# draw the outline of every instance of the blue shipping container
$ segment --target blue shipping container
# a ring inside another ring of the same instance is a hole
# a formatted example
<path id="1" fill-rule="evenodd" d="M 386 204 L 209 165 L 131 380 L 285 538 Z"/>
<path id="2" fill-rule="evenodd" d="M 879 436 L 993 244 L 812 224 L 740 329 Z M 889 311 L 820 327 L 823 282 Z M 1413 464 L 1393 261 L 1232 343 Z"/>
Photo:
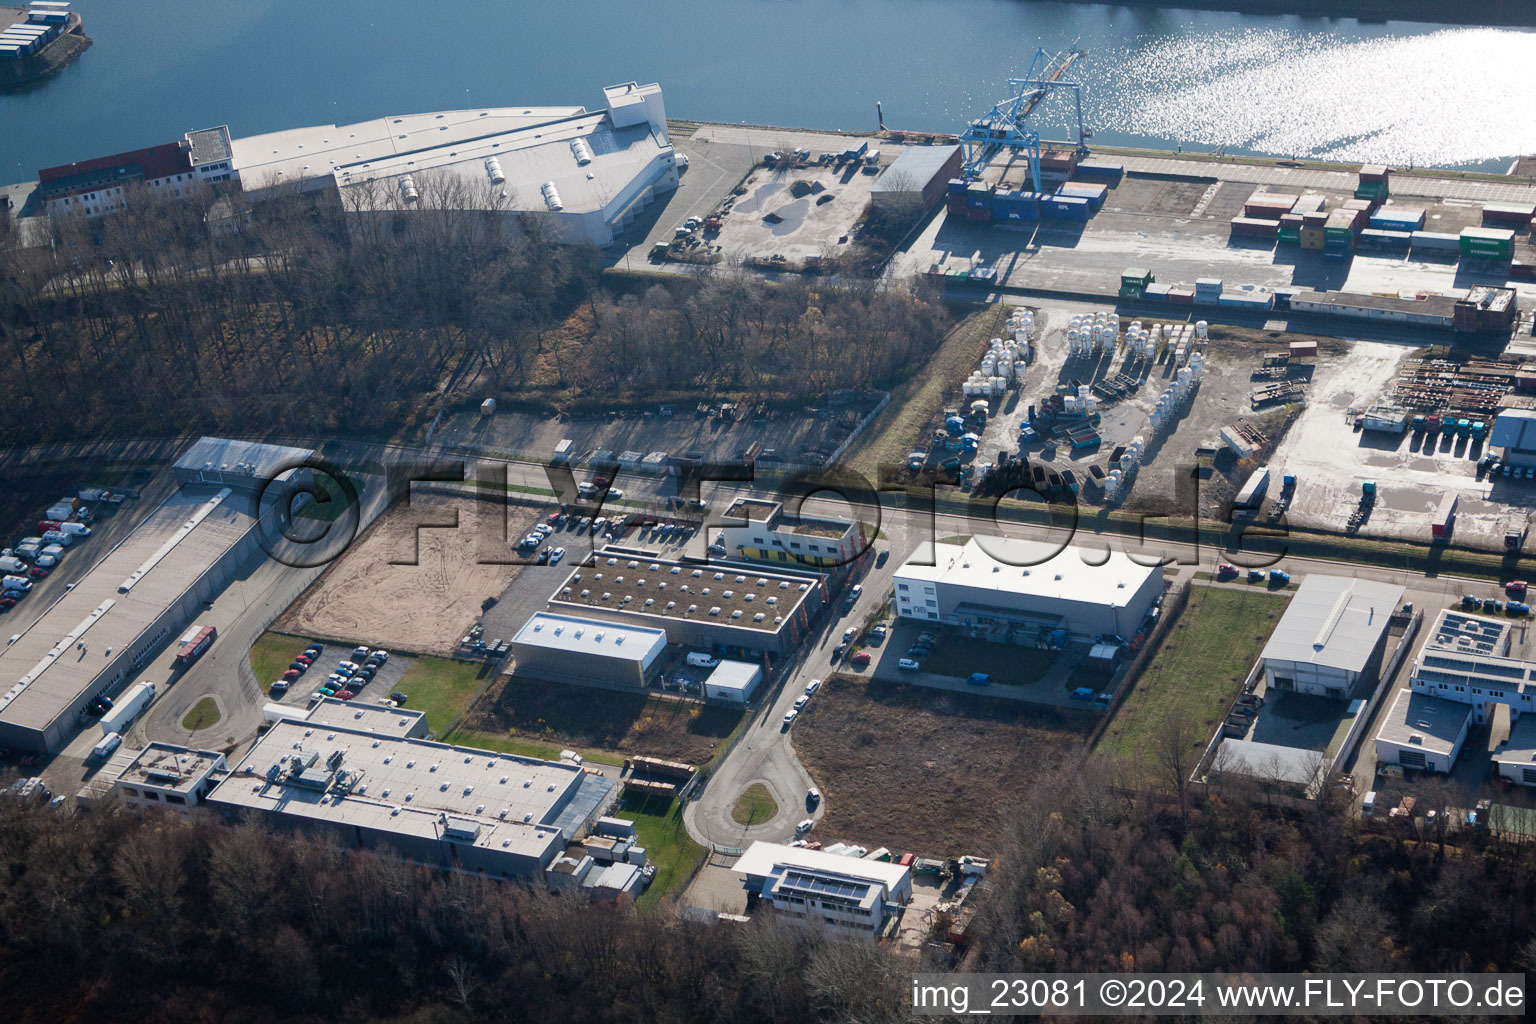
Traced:
<path id="1" fill-rule="evenodd" d="M 1425 211 L 1391 207 L 1383 207 L 1369 217 L 1369 228 L 1398 231 L 1413 231 L 1421 229 L 1425 222 Z"/>
<path id="2" fill-rule="evenodd" d="M 963 194 L 967 191 L 968 183 L 965 179 L 958 178 L 956 179 L 950 179 L 948 183 L 948 194 Z"/>
<path id="3" fill-rule="evenodd" d="M 1002 219 L 1032 221 L 1040 218 L 1038 199 L 1035 193 L 1015 191 L 999 191 L 994 194 L 992 207 L 994 219 Z"/>
<path id="4" fill-rule="evenodd" d="M 1090 212 L 1088 201 L 1079 198 L 1054 196 L 1041 202 L 1041 217 L 1049 219 L 1060 219 L 1087 222 Z"/>
<path id="5" fill-rule="evenodd" d="M 1170 285 L 1153 283 L 1148 285 L 1144 290 L 1142 296 L 1145 300 L 1162 302 L 1167 301 Z"/>
<path id="6" fill-rule="evenodd" d="M 1123 177 L 1124 169 L 1122 164 L 1102 160 L 1091 159 L 1079 161 L 1075 173 L 1078 178 L 1117 182 Z"/>

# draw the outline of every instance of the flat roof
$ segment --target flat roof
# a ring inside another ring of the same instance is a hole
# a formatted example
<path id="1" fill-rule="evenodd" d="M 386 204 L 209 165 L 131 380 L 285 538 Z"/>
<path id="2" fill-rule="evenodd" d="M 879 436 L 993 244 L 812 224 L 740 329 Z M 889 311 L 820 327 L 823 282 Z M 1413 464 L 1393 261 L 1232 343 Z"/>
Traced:
<path id="1" fill-rule="evenodd" d="M 1466 614 L 1452 609 L 1444 609 L 1437 617 L 1425 640 L 1423 649 L 1494 658 L 1508 657 L 1511 626 L 1507 621 Z"/>
<path id="2" fill-rule="evenodd" d="M 1398 692 L 1377 733 L 1377 740 L 1418 748 L 1448 756 L 1452 753 L 1474 711 L 1469 704 L 1459 703 L 1404 688 Z"/>
<path id="3" fill-rule="evenodd" d="M 1264 660 L 1309 664 L 1352 672 L 1363 671 L 1392 614 L 1399 608 L 1404 591 L 1403 586 L 1360 579 L 1308 573 L 1261 653 Z"/>
<path id="4" fill-rule="evenodd" d="M 242 466 L 249 467 L 249 476 L 266 477 L 281 469 L 289 468 L 314 454 L 311 449 L 216 437 L 202 437 L 191 445 L 174 464 L 175 469 L 186 471 L 200 471 L 206 469 L 225 472 L 239 472 Z"/>
<path id="5" fill-rule="evenodd" d="M 564 840 L 554 820 L 582 783 L 583 770 L 578 766 L 415 739 L 382 736 L 372 732 L 305 721 L 277 721 L 208 798 L 219 804 L 433 840 L 448 838 L 483 848 L 539 858 L 564 849 Z"/>
<path id="6" fill-rule="evenodd" d="M 1214 770 L 1266 780 L 1274 779 L 1306 788 L 1310 793 L 1315 792 L 1321 775 L 1329 762 L 1326 752 L 1302 747 L 1292 747 L 1237 738 L 1223 738 L 1213 764 Z"/>
<path id="7" fill-rule="evenodd" d="M 1519 451 L 1536 451 L 1536 410 L 1508 409 L 1500 411 L 1495 421 L 1488 443 L 1492 446 L 1509 448 Z"/>
<path id="8" fill-rule="evenodd" d="M 212 566 L 225 556 L 255 524 L 245 501 L 232 499 L 229 490 L 198 485 L 178 492 L 149 514 L 123 541 L 106 553 L 69 590 L 20 633 L 20 639 L 0 651 L 0 714 L 0 720 L 26 728 L 43 729 L 95 690 L 98 675 L 112 664 L 110 654 L 131 645 Z M 70 557 L 84 560 L 98 555 L 86 541 L 82 550 Z M 23 605 L 10 613 L 11 621 L 26 613 Z M 132 577 L 128 593 L 119 591 Z"/>
<path id="9" fill-rule="evenodd" d="M 959 149 L 959 145 L 938 145 L 934 146 L 908 146 L 886 167 L 871 187 L 870 192 L 919 192 L 940 172 Z"/>
<path id="10" fill-rule="evenodd" d="M 194 166 L 232 159 L 232 150 L 229 129 L 226 125 L 189 132 L 186 136 L 190 161 Z"/>
<path id="11" fill-rule="evenodd" d="M 339 126 L 334 124 L 294 128 L 231 140 L 234 167 L 240 172 L 246 190 L 319 177 L 329 178 L 336 166 L 383 158 L 437 144 L 454 143 L 496 132 L 510 131 L 584 113 L 584 106 L 531 106 L 478 108 L 386 116 Z"/>
<path id="12" fill-rule="evenodd" d="M 1491 759 L 1497 763 L 1536 767 L 1536 715 L 1526 714 L 1516 719 L 1511 725 L 1509 736 L 1499 747 Z"/>
<path id="13" fill-rule="evenodd" d="M 795 515 L 785 512 L 781 503 L 762 499 L 738 498 L 725 510 L 721 529 L 743 529 L 759 524 L 774 532 L 789 535 L 837 539 L 847 536 L 855 526 L 854 522 L 827 517 Z M 734 520 L 744 521 L 746 525 L 733 525 Z"/>
<path id="14" fill-rule="evenodd" d="M 405 738 L 411 736 L 425 717 L 425 712 L 401 707 L 394 708 L 374 703 L 366 703 L 358 700 L 344 701 L 338 698 L 323 698 L 310 709 L 304 720 L 317 725 L 336 727 L 394 737 Z"/>
<path id="15" fill-rule="evenodd" d="M 1139 565 L 1123 552 L 1114 550 L 1102 564 L 1088 564 L 1083 557 L 1100 558 L 1099 553 L 1074 546 L 987 536 L 970 538 L 963 546 L 951 543 L 922 544 L 895 574 L 895 580 L 931 582 L 1029 597 L 1124 607 L 1151 576 L 1161 576 L 1161 567 Z M 920 564 L 930 555 L 934 565 Z"/>
<path id="16" fill-rule="evenodd" d="M 763 671 L 761 665 L 749 662 L 733 660 L 722 660 L 704 681 L 706 686 L 714 686 L 744 692 L 749 691 L 760 681 Z"/>
<path id="17" fill-rule="evenodd" d="M 421 192 L 435 174 L 469 186 L 463 193 L 451 193 L 444 199 L 468 204 L 472 209 L 503 200 L 507 210 L 549 211 L 541 190 L 553 183 L 565 213 L 601 211 L 659 156 L 670 151 L 670 144 L 656 137 L 649 123 L 615 128 L 605 110 L 457 141 L 426 139 L 423 147 L 361 160 L 338 163 L 332 170 L 344 196 L 361 211 L 406 209 L 410 207 L 395 182 L 409 174 Z M 484 162 L 494 156 L 507 180 L 493 186 Z M 582 163 L 573 147 L 578 141 L 584 144 L 589 157 Z M 422 204 L 433 205 L 430 197 Z"/>
<path id="18" fill-rule="evenodd" d="M 566 609 L 589 608 L 655 616 L 659 623 L 680 619 L 756 630 L 777 633 L 804 599 L 813 582 L 805 577 L 785 575 L 756 567 L 703 565 L 599 552 L 586 563 L 576 568 L 551 598 L 551 603 Z"/>
<path id="19" fill-rule="evenodd" d="M 219 752 L 202 750 L 157 742 L 151 742 L 137 754 L 129 764 L 117 776 L 118 781 L 127 784 L 150 785 L 162 790 L 189 792 L 225 763 L 225 756 Z"/>
<path id="20" fill-rule="evenodd" d="M 600 655 L 605 657 L 647 664 L 664 651 L 668 640 L 664 630 L 641 626 L 620 625 L 613 622 L 537 611 L 513 637 L 513 643 L 553 650 Z"/>
<path id="21" fill-rule="evenodd" d="M 876 882 L 885 886 L 888 891 L 896 888 L 910 873 L 910 868 L 891 862 L 869 860 L 802 848 L 793 847 L 755 840 L 733 867 L 737 873 L 760 878 L 769 877 L 787 868 L 792 868 L 843 875 Z"/>

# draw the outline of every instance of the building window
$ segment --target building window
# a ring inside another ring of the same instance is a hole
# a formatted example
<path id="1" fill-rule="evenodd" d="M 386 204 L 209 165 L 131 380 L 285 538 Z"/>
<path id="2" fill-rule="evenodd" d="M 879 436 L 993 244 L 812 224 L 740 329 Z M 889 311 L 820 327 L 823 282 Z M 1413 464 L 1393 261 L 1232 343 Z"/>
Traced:
<path id="1" fill-rule="evenodd" d="M 167 794 L 165 798 L 168 803 L 177 804 L 185 805 L 186 801 L 185 797 L 178 794 Z"/>
<path id="2" fill-rule="evenodd" d="M 901 591 L 906 591 L 910 588 L 907 583 L 902 582 L 897 584 L 897 589 Z"/>
<path id="3" fill-rule="evenodd" d="M 124 786 L 123 791 L 126 795 L 137 797 L 139 792 L 134 787 Z"/>
<path id="4" fill-rule="evenodd" d="M 146 790 L 143 795 L 145 799 L 152 801 L 159 801 L 159 794 L 154 791 Z"/>

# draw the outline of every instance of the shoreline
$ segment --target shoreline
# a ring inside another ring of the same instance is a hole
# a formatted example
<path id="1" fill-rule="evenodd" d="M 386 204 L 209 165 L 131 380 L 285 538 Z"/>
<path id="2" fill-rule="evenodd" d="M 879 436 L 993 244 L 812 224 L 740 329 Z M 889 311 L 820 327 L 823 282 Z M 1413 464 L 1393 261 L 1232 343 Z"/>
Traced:
<path id="1" fill-rule="evenodd" d="M 0 94 L 19 92 L 38 86 L 71 64 L 93 45 L 94 40 L 83 33 L 83 22 L 78 14 L 71 13 L 69 27 L 39 54 L 13 61 L 7 61 L 0 68 Z"/>
<path id="2" fill-rule="evenodd" d="M 1359 162 L 1342 162 L 1306 157 L 1290 157 L 1238 154 L 1221 155 L 1169 148 L 1102 145 L 1089 145 L 1090 153 L 1096 156 L 1140 156 L 1186 161 L 1195 166 L 1216 163 L 1288 167 L 1312 170 L 1354 173 L 1363 165 Z M 746 127 L 753 131 L 827 135 L 840 137 L 882 139 L 905 145 L 956 144 L 958 136 L 948 133 L 907 130 L 888 127 L 883 130 L 859 131 L 669 118 L 669 129 L 687 139 L 700 128 L 712 127 L 735 128 Z M 1502 182 L 1517 180 L 1522 176 L 1489 171 L 1464 170 L 1453 167 L 1416 166 L 1410 169 L 1393 165 L 1392 174 L 1417 178 Z M 1512 166 L 1524 161 L 1536 163 L 1536 157 L 1530 153 L 1508 156 Z M 1041 139 L 1041 146 L 1071 147 L 1072 142 Z"/>
<path id="3" fill-rule="evenodd" d="M 1457 27 L 1536 28 L 1536 5 L 1522 0 L 1464 0 L 1453 7 L 1435 0 L 1247 0 L 1064 0 L 1075 4 L 1175 11 L 1181 9 L 1212 11 L 1261 16 L 1281 16 L 1373 22 L 1407 21 Z M 1020 0 L 1026 4 L 1039 0 Z"/>

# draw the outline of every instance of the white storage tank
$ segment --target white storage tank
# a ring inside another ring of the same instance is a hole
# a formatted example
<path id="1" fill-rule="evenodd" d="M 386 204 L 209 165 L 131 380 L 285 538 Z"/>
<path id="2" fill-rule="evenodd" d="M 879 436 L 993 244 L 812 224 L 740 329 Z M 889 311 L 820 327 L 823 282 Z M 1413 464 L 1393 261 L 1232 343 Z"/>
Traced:
<path id="1" fill-rule="evenodd" d="M 506 178 L 498 158 L 493 156 L 486 159 L 484 165 L 487 173 L 492 184 L 499 185 L 505 182 Z"/>
<path id="2" fill-rule="evenodd" d="M 419 192 L 415 184 L 413 179 L 409 174 L 400 179 L 398 186 L 403 201 L 409 204 L 419 201 Z"/>
<path id="3" fill-rule="evenodd" d="M 579 166 L 585 166 L 593 161 L 593 152 L 585 139 L 578 138 L 571 142 L 570 147 Z"/>

